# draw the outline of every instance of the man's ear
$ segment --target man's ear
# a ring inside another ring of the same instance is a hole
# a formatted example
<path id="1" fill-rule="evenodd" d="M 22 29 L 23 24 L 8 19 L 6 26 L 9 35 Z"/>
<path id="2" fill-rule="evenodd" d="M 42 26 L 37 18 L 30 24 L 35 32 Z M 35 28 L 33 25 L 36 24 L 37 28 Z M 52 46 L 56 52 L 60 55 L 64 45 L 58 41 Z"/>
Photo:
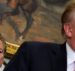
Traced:
<path id="1" fill-rule="evenodd" d="M 72 28 L 70 24 L 65 23 L 64 26 L 65 35 L 68 37 L 72 37 Z"/>

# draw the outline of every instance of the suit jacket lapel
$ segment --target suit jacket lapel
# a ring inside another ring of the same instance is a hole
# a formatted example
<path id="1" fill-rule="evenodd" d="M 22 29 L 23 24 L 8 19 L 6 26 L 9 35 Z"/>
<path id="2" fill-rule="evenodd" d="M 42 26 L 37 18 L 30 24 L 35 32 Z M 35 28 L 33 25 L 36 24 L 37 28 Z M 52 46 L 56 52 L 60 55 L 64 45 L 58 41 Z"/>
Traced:
<path id="1" fill-rule="evenodd" d="M 55 62 L 54 66 L 53 71 L 67 71 L 67 56 L 66 49 L 66 45 L 64 45 L 67 43 L 65 43 L 61 45 L 60 44 L 59 52 L 57 54 L 58 58 L 57 56 L 55 61 L 54 59 L 54 64 Z M 56 69 L 56 67 L 57 67 L 57 68 Z M 54 70 L 54 68 L 55 68 L 55 69 Z"/>
<path id="2" fill-rule="evenodd" d="M 67 71 L 67 60 L 66 47 L 65 43 L 62 45 L 56 45 L 51 47 L 53 47 L 55 47 L 51 50 L 51 48 L 50 49 L 51 51 L 49 51 L 49 57 L 51 61 L 50 63 L 51 67 L 51 71 Z M 54 50 L 54 48 L 55 48 L 55 49 Z M 51 53 L 52 53 L 52 54 L 51 55 Z"/>
<path id="3" fill-rule="evenodd" d="M 60 53 L 61 57 L 60 67 L 60 71 L 67 71 L 67 55 L 66 48 L 66 44 L 65 42 L 62 46 L 61 44 L 61 55 Z"/>
<path id="4" fill-rule="evenodd" d="M 66 47 L 65 43 L 61 45 L 60 46 L 59 51 L 56 52 L 56 56 L 57 57 L 53 58 L 53 71 L 67 71 L 67 58 Z"/>

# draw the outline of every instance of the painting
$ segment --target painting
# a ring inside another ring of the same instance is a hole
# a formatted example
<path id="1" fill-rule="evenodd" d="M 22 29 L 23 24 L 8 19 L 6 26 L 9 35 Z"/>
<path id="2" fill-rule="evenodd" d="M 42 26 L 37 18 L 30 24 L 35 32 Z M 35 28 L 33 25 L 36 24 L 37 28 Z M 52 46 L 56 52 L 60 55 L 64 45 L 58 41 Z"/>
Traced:
<path id="1" fill-rule="evenodd" d="M 25 38 L 26 35 L 28 31 L 31 27 L 33 23 L 33 19 L 32 14 L 37 8 L 37 4 L 36 0 L 0 0 L 0 28 L 1 30 L 0 31 L 5 38 L 6 40 L 7 41 L 18 44 L 20 44 L 20 41 Z"/>
<path id="2" fill-rule="evenodd" d="M 48 42 L 52 42 L 61 43 L 65 40 L 64 39 L 61 33 L 61 15 L 65 8 L 68 2 L 73 1 L 75 0 L 0 0 L 0 32 L 3 36 L 5 39 L 7 43 L 8 50 L 6 51 L 9 52 L 11 54 L 15 54 L 16 51 L 14 49 L 18 50 L 17 49 L 24 41 L 33 41 Z M 17 48 L 15 48 L 16 46 Z"/>

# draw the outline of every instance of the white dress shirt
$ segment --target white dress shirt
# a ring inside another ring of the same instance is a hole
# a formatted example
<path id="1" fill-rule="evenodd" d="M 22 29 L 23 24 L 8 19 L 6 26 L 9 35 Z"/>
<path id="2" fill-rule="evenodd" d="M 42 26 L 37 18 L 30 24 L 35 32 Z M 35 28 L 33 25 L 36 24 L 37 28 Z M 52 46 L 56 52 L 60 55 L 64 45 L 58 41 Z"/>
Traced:
<path id="1" fill-rule="evenodd" d="M 3 71 L 5 67 L 5 65 L 3 63 L 1 67 L 0 66 L 0 71 Z"/>
<path id="2" fill-rule="evenodd" d="M 67 71 L 74 71 L 75 67 L 75 62 L 74 64 L 75 60 L 75 51 L 72 50 L 70 46 L 66 43 L 67 55 Z"/>

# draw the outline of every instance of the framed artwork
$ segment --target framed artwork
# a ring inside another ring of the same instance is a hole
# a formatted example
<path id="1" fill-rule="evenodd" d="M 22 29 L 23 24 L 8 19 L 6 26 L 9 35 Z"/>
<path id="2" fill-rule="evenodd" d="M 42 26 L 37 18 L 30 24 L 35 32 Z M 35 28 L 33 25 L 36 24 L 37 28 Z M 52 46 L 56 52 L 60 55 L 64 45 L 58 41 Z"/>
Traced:
<path id="1" fill-rule="evenodd" d="M 5 39 L 7 44 L 6 53 L 6 57 L 10 57 L 9 58 L 16 53 L 20 45 L 25 41 L 36 41 L 47 42 L 51 42 L 62 43 L 64 40 L 61 34 L 61 15 L 64 10 L 66 5 L 69 1 L 69 0 L 0 0 L 0 32 L 3 36 Z M 73 1 L 75 0 L 70 0 L 72 1 Z"/>

